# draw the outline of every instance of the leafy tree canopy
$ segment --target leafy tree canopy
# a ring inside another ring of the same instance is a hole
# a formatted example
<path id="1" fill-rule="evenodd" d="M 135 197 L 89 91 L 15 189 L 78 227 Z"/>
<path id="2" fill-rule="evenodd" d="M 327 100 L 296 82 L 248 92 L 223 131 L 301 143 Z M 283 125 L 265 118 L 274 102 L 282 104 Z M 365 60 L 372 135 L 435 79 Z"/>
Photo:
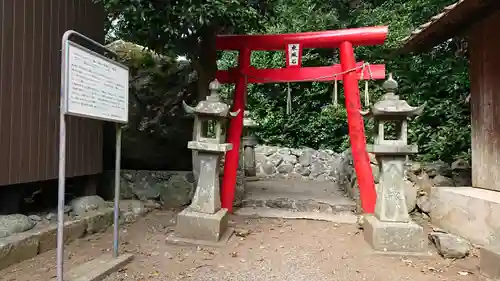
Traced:
<path id="1" fill-rule="evenodd" d="M 384 63 L 399 83 L 399 94 L 413 105 L 427 104 L 424 114 L 410 124 L 411 141 L 418 144 L 425 160 L 441 159 L 449 162 L 458 157 L 467 157 L 470 144 L 470 129 L 469 106 L 465 101 L 470 89 L 467 70 L 466 44 L 459 38 L 445 42 L 424 54 L 396 56 L 394 52 L 409 33 L 455 0 L 353 0 L 331 1 L 307 0 L 247 0 L 208 0 L 204 1 L 188 0 L 95 0 L 103 2 L 109 13 L 109 21 L 113 22 L 116 36 L 145 46 L 163 54 L 186 55 L 191 61 L 198 74 L 198 92 L 203 94 L 209 81 L 214 77 L 217 61 L 220 69 L 236 65 L 236 55 L 230 52 L 219 54 L 215 51 L 215 35 L 223 33 L 278 33 L 312 31 L 376 25 L 388 25 L 390 30 L 387 42 L 381 46 L 360 47 L 356 49 L 357 59 L 373 63 Z M 290 83 L 293 103 L 292 115 L 285 114 L 287 84 L 250 85 L 249 89 L 248 106 L 261 125 L 258 135 L 264 143 L 294 146 L 322 147 L 340 150 L 348 147 L 347 124 L 342 90 L 339 94 L 340 107 L 332 107 L 332 83 Z M 338 62 L 337 50 L 306 50 L 303 59 L 303 66 L 331 65 Z M 256 67 L 284 67 L 284 52 L 254 52 L 251 63 Z M 370 82 L 371 102 L 375 101 L 382 93 L 379 82 Z M 372 125 L 367 121 L 367 133 Z"/>

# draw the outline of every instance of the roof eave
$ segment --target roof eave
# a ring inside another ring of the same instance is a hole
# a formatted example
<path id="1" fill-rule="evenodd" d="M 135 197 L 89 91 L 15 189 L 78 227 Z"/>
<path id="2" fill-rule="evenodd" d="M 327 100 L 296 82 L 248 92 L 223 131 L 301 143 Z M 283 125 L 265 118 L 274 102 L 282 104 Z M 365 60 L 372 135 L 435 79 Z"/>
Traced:
<path id="1" fill-rule="evenodd" d="M 397 51 L 398 54 L 422 52 L 427 50 L 451 38 L 463 35 L 473 25 L 490 15 L 495 11 L 500 8 L 500 1 L 496 0 L 462 0 L 454 4 L 446 7 L 443 12 L 431 18 L 431 20 L 413 31 L 411 35 L 405 39 L 403 44 Z"/>

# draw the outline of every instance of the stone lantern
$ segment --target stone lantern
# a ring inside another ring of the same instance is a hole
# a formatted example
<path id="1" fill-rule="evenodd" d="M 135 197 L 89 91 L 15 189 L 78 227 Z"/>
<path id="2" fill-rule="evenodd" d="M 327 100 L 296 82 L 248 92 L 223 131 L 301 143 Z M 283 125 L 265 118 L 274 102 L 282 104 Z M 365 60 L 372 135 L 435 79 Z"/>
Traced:
<path id="1" fill-rule="evenodd" d="M 228 118 L 235 117 L 239 112 L 230 112 L 230 107 L 221 101 L 218 92 L 220 86 L 219 81 L 215 80 L 209 84 L 210 94 L 204 101 L 199 102 L 195 108 L 189 106 L 184 103 L 184 107 L 187 112 L 195 115 L 195 139 L 188 143 L 188 148 L 196 151 L 199 163 L 199 173 L 196 190 L 191 205 L 178 214 L 175 232 L 166 239 L 172 242 L 203 244 L 209 244 L 226 243 L 233 231 L 228 228 L 228 215 L 226 209 L 221 209 L 219 175 L 220 171 L 219 166 L 221 158 L 226 152 L 232 149 L 232 144 L 225 143 L 224 128 Z"/>
<path id="2" fill-rule="evenodd" d="M 375 131 L 374 144 L 367 149 L 375 155 L 380 169 L 377 188 L 377 198 L 374 216 L 367 216 L 365 220 L 364 231 L 365 238 L 376 251 L 409 253 L 426 251 L 427 241 L 422 227 L 411 221 L 406 205 L 404 192 L 405 164 L 407 156 L 418 152 L 418 147 L 407 143 L 407 120 L 421 114 L 425 105 L 418 107 L 412 107 L 404 100 L 400 100 L 399 96 L 395 94 L 398 85 L 390 73 L 388 80 L 384 82 L 383 88 L 388 92 L 366 112 L 362 112 L 363 115 L 373 118 Z"/>
<path id="3" fill-rule="evenodd" d="M 244 150 L 243 155 L 244 166 L 245 176 L 248 177 L 255 177 L 256 175 L 255 148 L 257 144 L 257 140 L 252 131 L 252 129 L 258 126 L 256 122 L 250 118 L 248 111 L 245 111 L 244 114 L 243 126 L 244 126 L 242 142 Z"/>

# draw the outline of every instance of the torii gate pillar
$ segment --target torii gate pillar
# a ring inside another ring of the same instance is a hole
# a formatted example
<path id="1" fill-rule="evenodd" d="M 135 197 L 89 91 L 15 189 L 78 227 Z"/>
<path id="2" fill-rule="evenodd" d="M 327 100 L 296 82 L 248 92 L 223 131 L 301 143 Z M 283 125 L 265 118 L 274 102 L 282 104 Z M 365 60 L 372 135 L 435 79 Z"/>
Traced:
<path id="1" fill-rule="evenodd" d="M 243 126 L 243 120 L 246 104 L 247 84 L 248 82 L 244 74 L 250 67 L 251 53 L 249 49 L 245 48 L 239 51 L 238 66 L 240 73 L 236 79 L 235 92 L 233 99 L 233 111 L 241 110 L 242 114 L 239 114 L 230 120 L 227 136 L 228 143 L 233 144 L 233 149 L 227 152 L 225 157 L 221 199 L 222 208 L 225 208 L 232 213 L 233 203 L 235 196 L 237 171 Z"/>

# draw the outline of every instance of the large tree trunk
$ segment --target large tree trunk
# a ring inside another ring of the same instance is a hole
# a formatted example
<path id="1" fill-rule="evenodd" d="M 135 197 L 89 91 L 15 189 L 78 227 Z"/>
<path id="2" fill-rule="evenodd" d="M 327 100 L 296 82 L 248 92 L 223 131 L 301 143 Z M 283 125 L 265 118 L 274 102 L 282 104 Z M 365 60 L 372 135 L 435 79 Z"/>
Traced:
<path id="1" fill-rule="evenodd" d="M 197 88 L 197 101 L 203 100 L 208 94 L 208 88 L 209 84 L 215 77 L 217 69 L 217 61 L 216 38 L 218 30 L 217 26 L 214 25 L 206 28 L 201 34 L 202 34 L 198 49 L 198 56 L 193 61 L 193 63 L 198 75 Z M 193 151 L 192 155 L 193 173 L 197 181 L 199 172 L 199 163 L 196 151 Z M 193 127 L 193 139 L 195 139 L 196 134 Z"/>

